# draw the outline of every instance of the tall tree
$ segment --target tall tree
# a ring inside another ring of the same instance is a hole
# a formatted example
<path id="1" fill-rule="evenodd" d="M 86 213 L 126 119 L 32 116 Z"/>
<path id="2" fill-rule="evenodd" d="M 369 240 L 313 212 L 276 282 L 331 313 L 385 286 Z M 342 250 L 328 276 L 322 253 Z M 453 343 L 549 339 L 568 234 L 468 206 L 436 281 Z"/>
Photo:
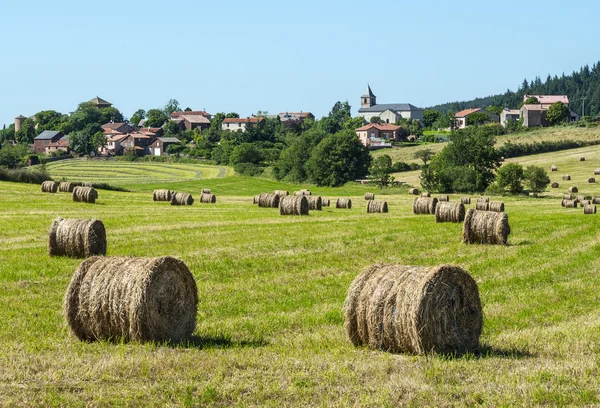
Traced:
<path id="1" fill-rule="evenodd" d="M 164 108 L 164 111 L 168 117 L 169 116 L 174 112 L 182 110 L 181 109 L 179 102 L 175 99 L 170 99 L 167 103 Z"/>
<path id="2" fill-rule="evenodd" d="M 132 116 L 130 120 L 130 121 L 134 126 L 138 126 L 141 120 L 145 119 L 146 117 L 146 111 L 143 109 L 138 109 Z"/>

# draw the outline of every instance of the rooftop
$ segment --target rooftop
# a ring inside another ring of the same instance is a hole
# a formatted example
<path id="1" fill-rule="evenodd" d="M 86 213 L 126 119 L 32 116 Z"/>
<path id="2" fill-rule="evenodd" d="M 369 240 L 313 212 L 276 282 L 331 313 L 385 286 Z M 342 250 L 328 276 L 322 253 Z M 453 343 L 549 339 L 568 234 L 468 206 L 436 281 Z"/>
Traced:
<path id="1" fill-rule="evenodd" d="M 42 132 L 33 140 L 51 140 L 56 137 L 58 136 L 62 136 L 62 132 L 46 130 Z"/>
<path id="2" fill-rule="evenodd" d="M 456 113 L 455 116 L 457 118 L 462 118 L 467 116 L 473 113 L 475 113 L 484 110 L 481 108 L 475 108 L 473 109 L 466 109 Z"/>
<path id="3" fill-rule="evenodd" d="M 257 123 L 265 120 L 263 119 L 265 118 L 250 117 L 252 118 L 225 118 L 222 123 Z"/>
<path id="4" fill-rule="evenodd" d="M 97 105 L 111 105 L 113 104 L 109 102 L 100 98 L 98 96 L 87 102 Z"/>
<path id="5" fill-rule="evenodd" d="M 360 108 L 357 112 L 383 112 L 387 110 L 396 111 L 416 111 L 421 109 L 411 104 L 407 103 L 397 103 L 395 104 L 377 104 L 371 107 L 365 108 Z"/>
<path id="6" fill-rule="evenodd" d="M 367 131 L 373 128 L 375 128 L 381 131 L 395 131 L 401 128 L 402 127 L 391 124 L 381 124 L 371 123 L 356 129 L 356 131 Z"/>

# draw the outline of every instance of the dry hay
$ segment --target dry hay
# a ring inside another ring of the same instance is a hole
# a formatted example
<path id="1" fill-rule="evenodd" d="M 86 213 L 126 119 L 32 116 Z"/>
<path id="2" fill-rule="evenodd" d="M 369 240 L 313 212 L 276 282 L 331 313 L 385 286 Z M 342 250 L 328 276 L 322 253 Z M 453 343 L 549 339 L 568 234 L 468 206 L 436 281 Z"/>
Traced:
<path id="1" fill-rule="evenodd" d="M 429 192 L 422 192 L 421 194 L 421 198 L 422 197 L 428 198 L 432 196 L 431 195 Z"/>
<path id="2" fill-rule="evenodd" d="M 498 244 L 507 245 L 507 238 L 510 233 L 510 229 L 507 214 L 502 212 L 480 211 L 473 209 L 469 209 L 465 217 L 463 228 L 463 242 L 471 244 L 475 243 L 484 244 Z"/>
<path id="3" fill-rule="evenodd" d="M 352 204 L 351 199 L 347 198 L 338 198 L 336 201 L 336 208 L 345 209 L 351 209 Z"/>
<path id="4" fill-rule="evenodd" d="M 413 214 L 435 214 L 436 208 L 438 204 L 438 199 L 434 197 L 433 198 L 419 197 L 414 199 L 413 204 Z"/>
<path id="5" fill-rule="evenodd" d="M 600 197 L 592 197 L 592 204 L 600 204 Z"/>
<path id="6" fill-rule="evenodd" d="M 322 207 L 330 207 L 330 199 L 328 199 L 322 198 Z"/>
<path id="7" fill-rule="evenodd" d="M 82 182 L 81 185 L 83 187 L 93 187 L 93 184 L 90 182 Z"/>
<path id="8" fill-rule="evenodd" d="M 584 214 L 596 214 L 596 206 L 594 205 L 589 204 L 584 206 Z"/>
<path id="9" fill-rule="evenodd" d="M 476 202 L 476 209 L 479 210 L 484 211 L 488 211 L 490 203 L 489 202 L 489 198 L 486 199 L 482 198 L 478 198 Z"/>
<path id="10" fill-rule="evenodd" d="M 281 197 L 282 196 L 288 196 L 290 195 L 289 191 L 285 190 L 274 190 L 272 194 L 277 195 Z"/>
<path id="11" fill-rule="evenodd" d="M 489 204 L 490 198 L 488 197 L 480 197 L 476 200 L 480 200 L 486 202 L 488 202 Z"/>
<path id="12" fill-rule="evenodd" d="M 571 187 L 567 190 L 571 193 L 576 193 L 578 192 L 578 188 L 576 187 Z"/>
<path id="13" fill-rule="evenodd" d="M 408 190 L 408 194 L 413 195 L 419 195 L 419 190 L 416 188 L 412 188 Z"/>
<path id="14" fill-rule="evenodd" d="M 373 193 L 366 192 L 364 196 L 365 200 L 375 200 L 375 194 Z"/>
<path id="15" fill-rule="evenodd" d="M 488 211 L 499 212 L 504 212 L 505 207 L 503 202 L 490 202 L 489 205 Z"/>
<path id="16" fill-rule="evenodd" d="M 259 200 L 259 195 L 255 195 L 253 198 L 253 204 L 258 204 Z"/>
<path id="17" fill-rule="evenodd" d="M 581 156 L 579 157 L 579 161 L 585 161 L 585 157 Z"/>
<path id="18" fill-rule="evenodd" d="M 211 189 L 206 188 L 202 188 L 201 190 L 201 194 L 211 194 Z"/>
<path id="19" fill-rule="evenodd" d="M 594 183 L 596 182 L 595 178 L 589 178 L 588 181 L 588 183 Z"/>
<path id="20" fill-rule="evenodd" d="M 435 215 L 436 223 L 449 222 L 453 222 L 458 223 L 464 221 L 465 213 L 465 209 L 464 204 L 456 202 L 439 202 L 436 207 L 435 211 Z"/>
<path id="21" fill-rule="evenodd" d="M 309 209 L 308 198 L 303 195 L 293 196 L 288 196 L 282 197 L 279 203 L 279 209 L 280 215 L 300 215 L 300 216 L 309 214 Z"/>
<path id="22" fill-rule="evenodd" d="M 559 187 L 559 183 L 557 182 L 553 182 L 551 185 L 552 188 L 557 188 Z"/>
<path id="23" fill-rule="evenodd" d="M 471 203 L 471 198 L 469 197 L 463 197 L 461 198 L 461 202 L 462 204 L 466 204 L 470 205 Z"/>
<path id="24" fill-rule="evenodd" d="M 172 341 L 177 342 L 189 337 L 193 333 L 196 324 L 198 297 L 196 283 L 186 264 L 175 258 L 167 256 L 154 258 L 114 257 L 93 257 L 83 261 L 74 273 L 64 298 L 63 305 L 64 315 L 73 334 L 82 341 L 106 340 L 115 341 Z"/>
<path id="25" fill-rule="evenodd" d="M 449 265 L 441 265 L 432 267 L 393 265 L 375 265 L 366 269 L 352 281 L 344 306 L 345 329 L 350 341 L 356 346 L 365 345 L 374 350 L 420 354 L 434 352 L 445 353 L 473 351 L 477 350 L 483 324 L 482 309 L 477 285 L 468 272 L 457 266 Z"/>
<path id="26" fill-rule="evenodd" d="M 171 201 L 171 205 L 176 205 L 180 206 L 193 205 L 194 201 L 194 200 L 191 194 L 183 193 L 176 193 L 172 195 Z"/>
<path id="27" fill-rule="evenodd" d="M 200 197 L 200 203 L 216 203 L 216 196 L 213 194 L 206 193 L 202 193 Z"/>
<path id="28" fill-rule="evenodd" d="M 105 228 L 101 220 L 93 219 L 64 219 L 59 217 L 52 222 L 49 233 L 48 252 L 50 256 L 65 256 L 79 258 L 86 258 L 92 256 L 106 254 L 107 245 Z"/>
<path id="29" fill-rule="evenodd" d="M 575 197 L 571 194 L 563 194 L 563 200 L 573 200 L 574 198 Z"/>
<path id="30" fill-rule="evenodd" d="M 447 195 L 440 195 L 439 199 L 437 199 L 441 202 L 449 202 L 449 196 Z"/>
<path id="31" fill-rule="evenodd" d="M 309 208 L 309 210 L 314 210 L 321 211 L 322 209 L 322 198 L 319 196 L 307 196 Z"/>
<path id="32" fill-rule="evenodd" d="M 551 171 L 552 172 L 553 172 L 558 170 L 556 165 L 552 165 L 550 169 Z"/>
<path id="33" fill-rule="evenodd" d="M 311 190 L 303 189 L 299 190 L 301 191 L 296 191 L 295 190 L 294 195 L 297 196 L 307 195 L 308 196 L 313 194 L 309 191 Z"/>
<path id="34" fill-rule="evenodd" d="M 266 208 L 276 208 L 280 205 L 280 200 L 283 198 L 278 195 L 267 193 L 261 193 L 258 197 L 258 203 L 259 207 Z"/>
<path id="35" fill-rule="evenodd" d="M 388 213 L 388 205 L 386 201 L 381 201 L 369 200 L 366 207 L 367 213 Z"/>
<path id="36" fill-rule="evenodd" d="M 592 200 L 581 200 L 580 202 L 579 200 L 579 205 L 583 207 L 585 207 L 587 205 L 593 205 Z"/>
<path id="37" fill-rule="evenodd" d="M 561 206 L 568 208 L 577 208 L 578 201 L 576 200 L 569 200 L 563 199 L 561 203 Z"/>
<path id="38" fill-rule="evenodd" d="M 63 192 L 72 192 L 73 190 L 76 186 L 74 183 L 70 182 L 60 182 L 58 187 L 58 191 Z"/>
<path id="39" fill-rule="evenodd" d="M 594 171 L 594 175 L 600 175 L 600 168 L 596 168 Z"/>
<path id="40" fill-rule="evenodd" d="M 585 196 L 583 195 L 578 195 L 576 198 L 577 201 L 580 202 L 584 201 L 585 200 Z"/>
<path id="41" fill-rule="evenodd" d="M 571 180 L 571 176 L 569 175 L 563 175 L 562 178 L 562 180 L 568 181 Z"/>
<path id="42" fill-rule="evenodd" d="M 58 185 L 56 182 L 52 181 L 44 181 L 41 186 L 41 190 L 42 192 L 51 193 L 56 193 L 58 190 Z"/>
<path id="43" fill-rule="evenodd" d="M 175 191 L 167 190 L 161 189 L 163 190 L 154 190 L 153 195 L 153 201 L 163 202 L 167 202 L 171 201 L 172 197 L 176 192 Z"/>
<path id="44" fill-rule="evenodd" d="M 73 189 L 72 198 L 74 202 L 78 202 L 95 203 L 96 199 L 98 198 L 98 194 L 96 190 L 92 187 L 80 187 L 78 186 Z"/>

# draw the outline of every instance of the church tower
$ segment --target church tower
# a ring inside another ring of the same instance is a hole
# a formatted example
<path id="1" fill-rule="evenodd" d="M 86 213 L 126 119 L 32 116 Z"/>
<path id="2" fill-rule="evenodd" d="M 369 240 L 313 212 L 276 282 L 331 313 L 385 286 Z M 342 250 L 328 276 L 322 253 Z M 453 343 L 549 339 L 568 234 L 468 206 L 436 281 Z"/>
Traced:
<path id="1" fill-rule="evenodd" d="M 375 105 L 376 105 L 376 97 L 373 93 L 369 85 L 368 85 L 367 89 L 363 95 L 361 97 L 361 108 L 369 108 Z"/>

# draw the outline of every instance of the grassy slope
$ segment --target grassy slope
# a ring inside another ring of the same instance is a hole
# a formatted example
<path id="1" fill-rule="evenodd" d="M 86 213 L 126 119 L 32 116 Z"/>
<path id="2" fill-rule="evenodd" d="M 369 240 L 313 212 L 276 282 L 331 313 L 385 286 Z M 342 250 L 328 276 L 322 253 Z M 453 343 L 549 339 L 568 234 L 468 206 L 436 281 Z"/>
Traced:
<path id="1" fill-rule="evenodd" d="M 158 184 L 197 193 L 201 187 L 211 187 L 218 197 L 218 204 L 175 207 L 150 201 L 153 184 L 132 180 L 133 193 L 102 191 L 96 206 L 70 202 L 68 194 L 42 194 L 37 186 L 0 182 L 0 344 L 0 405 L 110 405 L 197 405 L 288 406 L 306 405 L 345 406 L 450 405 L 600 404 L 600 314 L 598 293 L 600 258 L 599 218 L 561 208 L 557 199 L 505 198 L 512 231 L 509 247 L 464 246 L 460 240 L 461 225 L 435 223 L 432 217 L 411 215 L 412 198 L 404 194 L 384 196 L 390 205 L 390 214 L 364 214 L 363 186 L 349 186 L 342 189 L 312 189 L 326 196 L 353 195 L 353 210 L 326 209 L 301 219 L 280 217 L 275 209 L 260 209 L 250 204 L 252 195 L 281 186 L 266 180 L 232 177 Z M 188 346 L 82 343 L 70 336 L 61 314 L 62 298 L 72 274 L 81 260 L 46 257 L 47 233 L 51 220 L 57 216 L 102 218 L 108 233 L 109 255 L 157 256 L 173 255 L 185 260 L 198 282 L 200 303 L 196 336 Z M 365 266 L 380 262 L 426 265 L 454 263 L 467 267 L 479 284 L 485 315 L 482 356 L 457 358 L 396 355 L 352 347 L 345 337 L 341 310 L 349 283 Z M 552 164 L 570 172 L 578 185 L 598 166 L 597 146 L 582 163 L 571 157 L 554 154 L 526 159 L 548 167 Z M 593 184 L 584 191 L 597 194 L 600 189 Z"/>

